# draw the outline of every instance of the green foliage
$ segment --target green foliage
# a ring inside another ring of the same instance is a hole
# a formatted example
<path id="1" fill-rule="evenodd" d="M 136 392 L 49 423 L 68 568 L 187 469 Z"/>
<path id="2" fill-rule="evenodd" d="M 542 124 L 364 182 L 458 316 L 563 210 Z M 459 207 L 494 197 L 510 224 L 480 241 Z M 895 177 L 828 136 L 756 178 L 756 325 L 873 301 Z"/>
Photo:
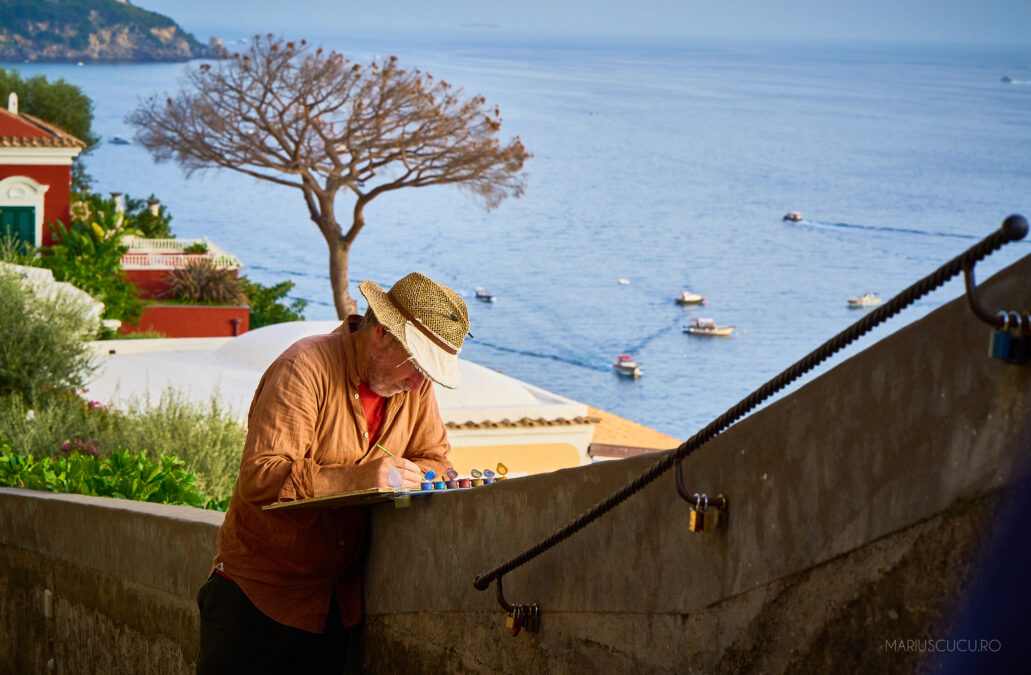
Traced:
<path id="1" fill-rule="evenodd" d="M 0 397 L 0 431 L 20 453 L 48 456 L 76 448 L 94 448 L 101 455 L 120 447 L 140 453 L 157 462 L 162 455 L 174 455 L 182 459 L 188 471 L 195 475 L 198 489 L 218 500 L 228 500 L 235 484 L 246 435 L 232 412 L 225 409 L 215 396 L 205 405 L 191 402 L 172 389 L 166 389 L 157 402 L 146 399 L 130 399 L 118 409 L 87 401 L 71 392 L 61 396 L 50 396 L 31 407 L 15 396 Z"/>
<path id="2" fill-rule="evenodd" d="M 249 328 L 253 329 L 267 325 L 292 321 L 305 320 L 303 312 L 308 303 L 302 299 L 295 299 L 288 305 L 280 302 L 295 285 L 290 281 L 284 281 L 269 287 L 251 281 L 246 277 L 239 277 L 250 304 Z"/>
<path id="3" fill-rule="evenodd" d="M 0 262 L 4 262 L 19 265 L 41 267 L 41 262 L 35 254 L 35 248 L 27 242 L 21 240 L 11 232 L 6 232 L 0 239 Z"/>
<path id="4" fill-rule="evenodd" d="M 235 270 L 218 268 L 213 261 L 207 258 L 188 261 L 184 267 L 173 270 L 168 274 L 168 296 L 174 298 L 193 303 L 202 304 L 243 305 L 248 301 Z"/>
<path id="5" fill-rule="evenodd" d="M 0 271 L 0 384 L 0 395 L 11 394 L 16 395 L 31 405 L 52 391 L 82 386 L 85 376 L 93 370 L 91 352 L 87 340 L 94 326 L 86 307 L 58 295 L 53 298 L 39 297 L 13 273 Z"/>
<path id="6" fill-rule="evenodd" d="M 179 504 L 201 507 L 208 501 L 194 483 L 195 477 L 187 471 L 183 462 L 177 458 L 162 455 L 155 463 L 143 455 L 119 449 L 112 452 L 106 457 L 75 451 L 66 456 L 44 457 L 37 459 L 34 455 L 15 453 L 7 443 L 1 443 L 0 448 L 0 486 L 15 487 L 56 492 L 120 498 L 154 503 Z"/>
<path id="7" fill-rule="evenodd" d="M 72 226 L 69 230 L 60 222 L 48 224 L 54 235 L 55 245 L 40 249 L 44 254 L 41 263 L 51 270 L 58 281 L 68 281 L 105 304 L 104 318 L 119 319 L 125 322 L 135 323 L 142 314 L 144 306 L 134 285 L 126 279 L 121 266 L 121 258 L 128 249 L 121 243 L 124 236 L 139 232 L 128 227 L 124 219 L 120 219 L 113 199 L 105 199 L 94 193 L 72 208 Z"/>
<path id="8" fill-rule="evenodd" d="M 96 437 L 102 447 L 126 447 L 144 453 L 153 459 L 163 454 L 172 454 L 181 458 L 190 472 L 196 473 L 198 485 L 207 494 L 226 499 L 232 493 L 238 473 L 246 435 L 233 411 L 227 410 L 216 395 L 205 405 L 189 401 L 183 394 L 168 387 L 155 403 L 148 398 L 127 400 L 118 416 L 119 420 L 117 427 L 98 431 Z"/>
<path id="9" fill-rule="evenodd" d="M 203 254 L 208 252 L 209 248 L 205 242 L 201 241 L 197 241 L 183 249 L 183 253 L 190 254 Z"/>
<path id="10" fill-rule="evenodd" d="M 125 220 L 126 226 L 139 231 L 144 238 L 174 238 L 170 231 L 171 216 L 164 204 L 159 204 L 157 214 L 152 213 L 149 208 L 149 203 L 158 201 L 155 195 L 151 194 L 147 199 L 135 199 L 125 194 Z"/>

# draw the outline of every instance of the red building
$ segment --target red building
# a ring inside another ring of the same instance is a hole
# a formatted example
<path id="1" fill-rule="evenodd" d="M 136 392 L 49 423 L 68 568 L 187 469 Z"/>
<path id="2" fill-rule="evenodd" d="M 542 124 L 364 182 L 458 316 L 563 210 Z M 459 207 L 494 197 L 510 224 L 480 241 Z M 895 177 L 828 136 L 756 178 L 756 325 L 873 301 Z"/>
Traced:
<path id="1" fill-rule="evenodd" d="M 60 221 L 66 225 L 70 222 L 69 208 L 72 160 L 86 147 L 85 143 L 54 126 L 27 114 L 18 114 L 16 94 L 11 94 L 7 109 L 0 108 L 0 237 L 11 234 L 33 246 L 52 245 L 52 234 L 45 223 Z"/>

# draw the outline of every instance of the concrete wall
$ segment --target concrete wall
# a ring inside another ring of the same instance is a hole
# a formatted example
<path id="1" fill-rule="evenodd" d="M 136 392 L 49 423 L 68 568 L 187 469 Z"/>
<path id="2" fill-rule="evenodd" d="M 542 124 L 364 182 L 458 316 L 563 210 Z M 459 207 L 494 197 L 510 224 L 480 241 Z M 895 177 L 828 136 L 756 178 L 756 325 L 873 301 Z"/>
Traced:
<path id="1" fill-rule="evenodd" d="M 511 480 L 471 491 L 414 498 L 410 509 L 374 508 L 369 570 L 364 665 L 371 672 L 609 672 L 739 672 L 876 668 L 908 671 L 931 667 L 922 653 L 886 650 L 885 640 L 947 638 L 954 608 L 972 582 L 1013 490 L 1024 479 L 1031 434 L 1031 366 L 1017 367 L 986 358 L 988 328 L 972 316 L 961 297 L 854 357 L 738 424 L 685 460 L 683 473 L 690 491 L 730 496 L 730 526 L 724 534 L 698 534 L 687 531 L 687 504 L 677 496 L 671 471 L 585 530 L 505 577 L 506 597 L 512 602 L 538 602 L 543 610 L 541 632 L 509 637 L 493 590 L 474 591 L 473 579 L 536 543 L 653 465 L 658 456 L 646 456 Z M 0 489 L 0 632 L 0 672 L 39 672 L 52 656 L 59 672 L 188 672 L 196 646 L 195 592 L 207 574 L 219 513 Z M 1031 309 L 1031 255 L 982 285 L 982 298 L 989 309 Z M 54 619 L 43 618 L 43 590 L 54 591 Z"/>

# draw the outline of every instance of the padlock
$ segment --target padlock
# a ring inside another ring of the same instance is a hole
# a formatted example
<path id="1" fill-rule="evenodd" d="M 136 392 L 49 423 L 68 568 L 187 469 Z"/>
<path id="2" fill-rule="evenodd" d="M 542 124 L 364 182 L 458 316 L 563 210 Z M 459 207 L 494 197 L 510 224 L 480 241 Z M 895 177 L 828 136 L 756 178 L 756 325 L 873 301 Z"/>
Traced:
<path id="1" fill-rule="evenodd" d="M 511 621 L 506 621 L 506 625 L 509 627 L 510 635 L 513 637 L 517 636 L 522 628 L 523 622 L 524 607 L 520 605 L 516 605 L 513 610 L 513 612 L 510 616 Z"/>
<path id="2" fill-rule="evenodd" d="M 728 516 L 727 512 L 728 504 L 728 500 L 722 495 L 718 495 L 716 502 L 717 505 L 707 518 L 706 526 L 710 517 L 712 521 L 712 527 L 714 531 L 726 529 Z"/>
<path id="3" fill-rule="evenodd" d="M 535 602 L 528 607 L 525 625 L 526 630 L 533 632 L 536 632 L 540 626 L 540 614 L 539 607 Z"/>
<path id="4" fill-rule="evenodd" d="M 1009 355 L 1011 336 L 1009 332 L 1009 315 L 1005 312 L 1001 311 L 997 314 L 1002 320 L 1002 326 L 991 331 L 989 338 L 988 349 L 988 353 L 991 358 L 1006 360 Z"/>
<path id="5" fill-rule="evenodd" d="M 699 493 L 694 493 L 694 504 L 691 511 L 689 513 L 689 530 L 693 532 L 699 532 L 704 530 L 704 514 L 700 509 L 700 505 L 701 499 Z"/>
<path id="6" fill-rule="evenodd" d="M 707 494 L 703 493 L 702 496 L 703 531 L 710 534 L 715 531 L 715 521 L 713 517 L 713 511 L 710 510 Z"/>
<path id="7" fill-rule="evenodd" d="M 1011 324 L 1009 349 L 1005 360 L 1008 363 L 1020 365 L 1026 364 L 1028 359 L 1029 345 L 1029 330 L 1031 328 L 1018 312 L 1011 312 Z"/>

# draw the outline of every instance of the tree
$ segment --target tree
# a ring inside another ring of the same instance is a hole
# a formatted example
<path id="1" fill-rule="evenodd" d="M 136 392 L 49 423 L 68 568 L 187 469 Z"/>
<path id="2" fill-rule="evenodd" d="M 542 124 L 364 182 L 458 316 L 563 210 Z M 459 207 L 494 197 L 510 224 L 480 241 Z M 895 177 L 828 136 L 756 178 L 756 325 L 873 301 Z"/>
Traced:
<path id="1" fill-rule="evenodd" d="M 136 128 L 136 139 L 159 161 L 175 160 L 189 175 L 201 169 L 226 169 L 301 190 L 312 221 L 317 225 L 329 248 L 329 272 L 338 317 L 343 318 L 357 309 L 348 289 L 348 262 L 351 245 L 366 223 L 364 211 L 369 202 L 383 193 L 403 188 L 453 184 L 482 199 L 488 211 L 508 196 L 519 197 L 525 190 L 524 162 L 531 156 L 517 137 L 502 145 L 496 138 L 502 122 L 498 108 L 489 109 L 483 96 L 464 97 L 462 90 L 419 70 L 403 70 L 394 57 L 359 66 L 335 52 L 272 37 L 255 38 L 248 52 L 214 64 L 206 63 L 188 71 L 186 84 L 174 98 L 149 98 L 126 118 Z M 354 199 L 347 231 L 336 220 L 335 203 L 341 189 Z"/>
<path id="2" fill-rule="evenodd" d="M 10 92 L 17 93 L 19 102 L 19 112 L 27 113 L 56 126 L 88 144 L 80 155 L 86 155 L 94 149 L 101 139 L 92 132 L 93 102 L 78 86 L 71 84 L 60 78 L 52 82 L 40 74 L 23 80 L 17 70 L 0 69 L 0 104 L 6 106 Z M 92 180 L 86 173 L 81 162 L 77 161 L 72 167 L 74 191 L 86 192 Z"/>

